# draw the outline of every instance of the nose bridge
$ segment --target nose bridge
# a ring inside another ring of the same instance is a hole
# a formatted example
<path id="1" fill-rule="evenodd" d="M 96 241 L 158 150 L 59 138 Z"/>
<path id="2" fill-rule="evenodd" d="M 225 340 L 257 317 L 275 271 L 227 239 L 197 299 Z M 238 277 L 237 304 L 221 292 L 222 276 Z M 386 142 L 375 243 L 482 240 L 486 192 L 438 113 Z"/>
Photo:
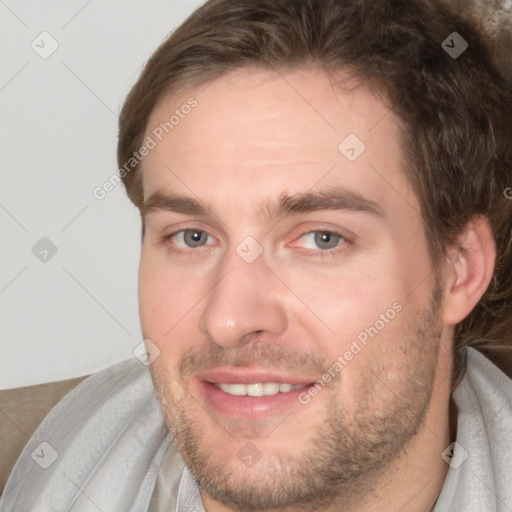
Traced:
<path id="1" fill-rule="evenodd" d="M 227 348 L 236 346 L 244 336 L 252 332 L 265 331 L 280 335 L 286 328 L 286 315 L 284 309 L 284 301 L 279 301 L 279 292 L 280 283 L 266 266 L 266 260 L 260 249 L 255 245 L 254 240 L 245 239 L 238 246 L 230 251 L 229 255 L 225 255 L 212 288 L 208 294 L 199 321 L 199 329 L 217 344 Z"/>

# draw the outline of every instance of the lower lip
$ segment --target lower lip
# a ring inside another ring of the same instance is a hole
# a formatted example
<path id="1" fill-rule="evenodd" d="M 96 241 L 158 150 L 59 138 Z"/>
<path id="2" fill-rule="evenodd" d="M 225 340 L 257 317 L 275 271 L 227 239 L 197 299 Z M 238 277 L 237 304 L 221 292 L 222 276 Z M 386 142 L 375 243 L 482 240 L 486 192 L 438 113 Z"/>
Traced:
<path id="1" fill-rule="evenodd" d="M 206 398 L 207 403 L 211 405 L 217 412 L 227 416 L 248 419 L 262 419 L 264 417 L 288 412 L 292 407 L 301 405 L 298 398 L 300 394 L 306 392 L 312 384 L 296 390 L 285 393 L 278 393 L 274 395 L 257 397 L 245 396 L 237 396 L 224 392 L 211 383 L 198 380 L 202 395 Z"/>

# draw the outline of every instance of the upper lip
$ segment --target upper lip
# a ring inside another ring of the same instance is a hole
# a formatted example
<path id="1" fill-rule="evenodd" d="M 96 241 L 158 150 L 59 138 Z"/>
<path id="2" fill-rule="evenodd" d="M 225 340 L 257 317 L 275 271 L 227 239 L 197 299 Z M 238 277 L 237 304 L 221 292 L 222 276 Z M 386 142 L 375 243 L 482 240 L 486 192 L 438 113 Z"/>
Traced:
<path id="1" fill-rule="evenodd" d="M 294 375 L 259 369 L 243 367 L 221 367 L 213 369 L 202 371 L 195 374 L 196 378 L 203 381 L 213 383 L 238 384 L 269 383 L 275 383 L 282 384 L 286 383 L 294 385 L 307 385 L 315 382 L 317 378 L 301 375 Z"/>

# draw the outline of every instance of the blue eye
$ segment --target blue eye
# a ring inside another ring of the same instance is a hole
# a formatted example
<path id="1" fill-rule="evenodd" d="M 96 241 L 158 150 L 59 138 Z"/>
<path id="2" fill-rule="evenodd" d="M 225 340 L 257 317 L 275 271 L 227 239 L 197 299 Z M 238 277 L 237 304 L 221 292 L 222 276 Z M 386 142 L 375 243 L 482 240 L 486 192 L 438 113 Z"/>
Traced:
<path id="1" fill-rule="evenodd" d="M 299 237 L 302 238 L 310 237 L 311 241 L 318 247 L 325 250 L 333 249 L 339 245 L 339 243 L 344 241 L 344 238 L 338 233 L 330 231 L 312 231 Z M 313 249 L 315 247 L 309 247 Z"/>
<path id="2" fill-rule="evenodd" d="M 174 238 L 181 241 L 185 246 L 185 248 L 198 248 L 204 246 L 208 240 L 208 235 L 205 231 L 197 229 L 186 229 L 173 233 L 166 238 L 170 240 Z"/>
<path id="3" fill-rule="evenodd" d="M 335 231 L 327 230 L 312 230 L 312 231 L 305 233 L 296 239 L 297 240 L 306 239 L 310 246 L 300 247 L 302 249 L 307 249 L 306 253 L 299 253 L 301 258 L 322 258 L 325 260 L 334 258 L 338 256 L 343 252 L 349 249 L 353 244 L 353 242 L 340 233 Z M 292 246 L 298 247 L 295 242 Z"/>
<path id="4" fill-rule="evenodd" d="M 303 234 L 294 240 L 306 240 L 305 246 L 298 246 L 295 241 L 291 247 L 299 247 L 307 250 L 307 254 L 301 254 L 302 258 L 314 257 L 329 258 L 334 257 L 351 246 L 352 242 L 336 231 L 324 230 L 313 230 Z M 210 237 L 207 232 L 201 229 L 191 228 L 187 228 L 172 233 L 162 238 L 161 241 L 169 245 L 171 252 L 179 254 L 185 254 L 198 256 L 204 253 L 207 249 L 209 238 L 213 241 L 213 237 Z"/>

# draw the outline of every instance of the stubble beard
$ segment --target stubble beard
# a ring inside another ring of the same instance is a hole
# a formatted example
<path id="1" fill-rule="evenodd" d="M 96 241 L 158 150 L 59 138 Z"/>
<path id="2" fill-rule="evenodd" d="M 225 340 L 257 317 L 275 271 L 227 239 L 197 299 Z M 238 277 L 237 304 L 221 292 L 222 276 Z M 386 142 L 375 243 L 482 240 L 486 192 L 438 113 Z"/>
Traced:
<path id="1" fill-rule="evenodd" d="M 404 328 L 403 338 L 409 359 L 399 392 L 393 394 L 385 409 L 376 418 L 369 403 L 361 402 L 354 420 L 348 422 L 339 393 L 332 394 L 327 404 L 325 421 L 314 429 L 308 443 L 301 442 L 302 450 L 291 441 L 287 455 L 279 454 L 271 458 L 264 457 L 249 471 L 240 471 L 240 460 L 228 461 L 226 448 L 217 445 L 215 449 L 204 446 L 205 433 L 203 427 L 190 411 L 198 404 L 186 393 L 177 399 L 170 394 L 164 373 L 152 367 L 152 376 L 159 402 L 177 450 L 200 485 L 201 491 L 217 501 L 228 505 L 235 510 L 253 512 L 277 509 L 300 508 L 310 511 L 325 510 L 330 507 L 340 512 L 353 511 L 370 496 L 384 476 L 405 452 L 409 444 L 422 429 L 432 393 L 440 338 L 442 329 L 439 316 L 442 292 L 436 287 L 429 305 L 419 318 L 413 317 L 414 324 Z M 369 375 L 366 386 L 369 396 L 374 395 L 382 384 L 382 377 Z M 286 423 L 293 421 L 293 413 Z"/>

